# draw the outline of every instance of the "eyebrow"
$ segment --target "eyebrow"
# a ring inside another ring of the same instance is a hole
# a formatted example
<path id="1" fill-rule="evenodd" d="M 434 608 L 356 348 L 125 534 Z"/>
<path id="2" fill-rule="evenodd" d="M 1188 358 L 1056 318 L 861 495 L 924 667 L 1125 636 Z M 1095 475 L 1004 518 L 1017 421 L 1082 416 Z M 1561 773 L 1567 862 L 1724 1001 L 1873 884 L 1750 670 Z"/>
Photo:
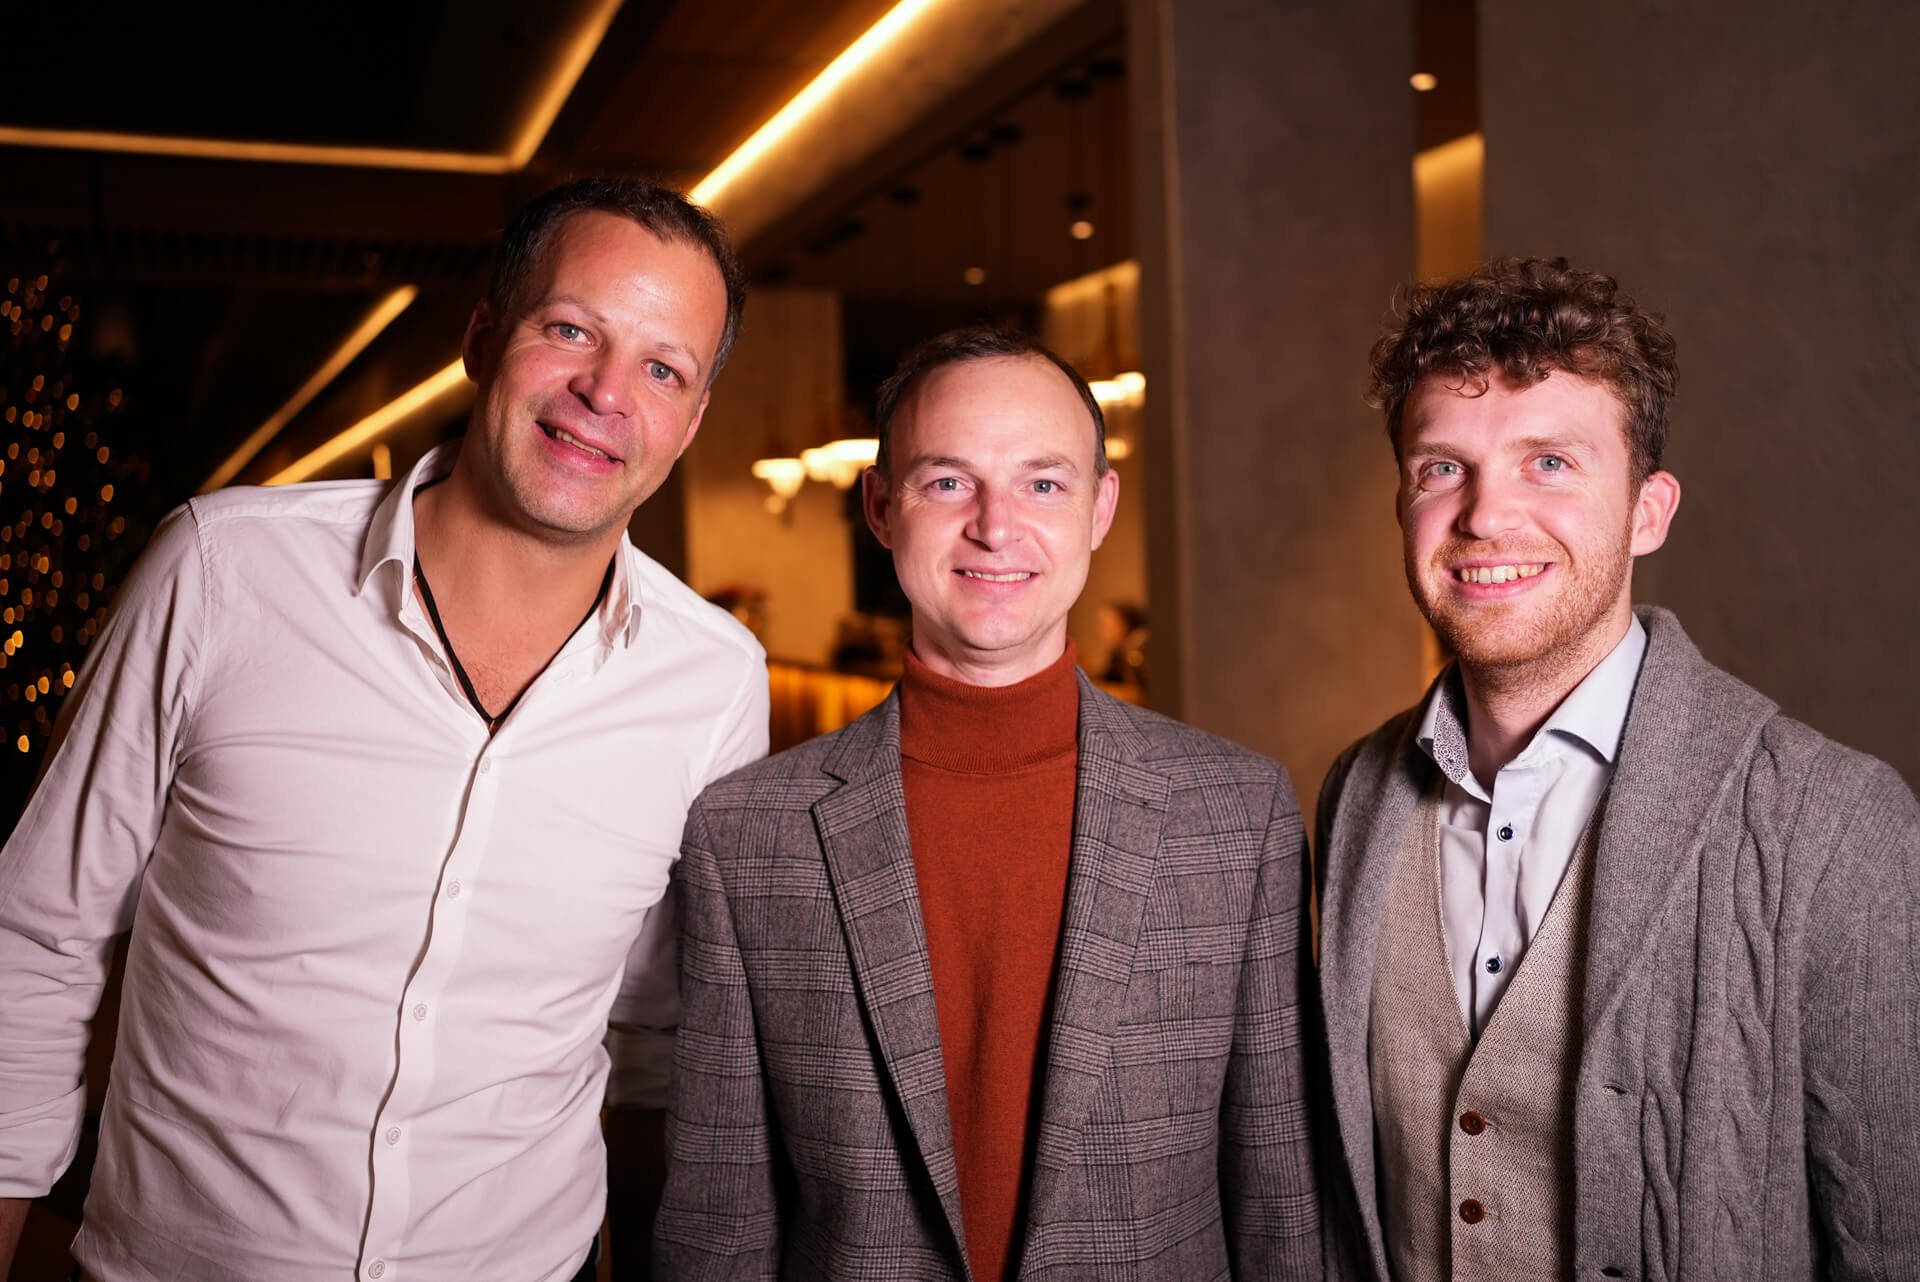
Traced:
<path id="1" fill-rule="evenodd" d="M 1022 460 L 1019 470 L 1026 472 L 1053 470 L 1063 470 L 1077 473 L 1077 466 L 1069 459 L 1056 455 L 1047 455 Z M 909 470 L 931 467 L 938 468 L 951 468 L 964 471 L 975 471 L 975 465 L 969 460 L 955 456 L 933 455 L 915 459 L 909 465 Z"/>

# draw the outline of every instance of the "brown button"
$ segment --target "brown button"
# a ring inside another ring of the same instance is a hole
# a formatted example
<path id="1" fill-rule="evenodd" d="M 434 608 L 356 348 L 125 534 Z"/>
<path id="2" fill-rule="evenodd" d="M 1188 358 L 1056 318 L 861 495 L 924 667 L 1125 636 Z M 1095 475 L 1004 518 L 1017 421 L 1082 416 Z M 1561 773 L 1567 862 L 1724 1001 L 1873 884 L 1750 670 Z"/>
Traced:
<path id="1" fill-rule="evenodd" d="M 1464 1132 L 1470 1135 L 1480 1135 L 1486 1128 L 1486 1122 L 1483 1116 L 1473 1111 L 1469 1111 L 1462 1114 L 1459 1119 L 1459 1125 Z"/>
<path id="2" fill-rule="evenodd" d="M 1485 1209 L 1482 1203 L 1473 1199 L 1469 1199 L 1460 1203 L 1459 1212 L 1462 1221 L 1471 1224 L 1480 1223 L 1485 1217 Z"/>

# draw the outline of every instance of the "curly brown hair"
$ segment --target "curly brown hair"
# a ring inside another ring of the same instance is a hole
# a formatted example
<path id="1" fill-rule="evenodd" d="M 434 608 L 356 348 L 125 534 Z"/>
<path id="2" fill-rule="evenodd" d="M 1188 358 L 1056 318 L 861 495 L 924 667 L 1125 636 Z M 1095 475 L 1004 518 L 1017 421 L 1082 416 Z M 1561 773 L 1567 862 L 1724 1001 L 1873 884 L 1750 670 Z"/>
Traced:
<path id="1" fill-rule="evenodd" d="M 1604 383 L 1624 407 L 1633 486 L 1660 468 L 1668 432 L 1668 404 L 1676 389 L 1675 344 L 1660 316 L 1639 310 L 1611 276 L 1572 269 L 1564 258 L 1509 258 L 1495 259 L 1464 278 L 1412 286 L 1400 299 L 1395 320 L 1372 347 L 1368 402 L 1387 414 L 1387 428 L 1398 458 L 1404 406 L 1421 379 L 1437 375 L 1485 393 L 1492 369 L 1522 388 L 1538 384 L 1556 369 Z"/>

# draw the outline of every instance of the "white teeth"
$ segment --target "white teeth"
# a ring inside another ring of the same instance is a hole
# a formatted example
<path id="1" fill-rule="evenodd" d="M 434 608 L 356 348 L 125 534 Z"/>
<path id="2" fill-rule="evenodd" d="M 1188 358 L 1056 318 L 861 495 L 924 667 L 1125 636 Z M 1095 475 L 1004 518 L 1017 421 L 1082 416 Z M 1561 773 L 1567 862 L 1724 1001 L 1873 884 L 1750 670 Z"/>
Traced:
<path id="1" fill-rule="evenodd" d="M 1482 584 L 1495 584 L 1534 577 L 1543 572 L 1545 565 L 1541 563 L 1467 567 L 1456 570 L 1456 577 L 1463 582 Z"/>
<path id="2" fill-rule="evenodd" d="M 1001 574 L 993 574 L 968 570 L 961 570 L 964 576 L 988 582 L 1002 583 L 1023 581 L 1032 577 L 1031 572 L 1017 572 Z"/>
<path id="3" fill-rule="evenodd" d="M 554 438 L 598 457 L 611 460 L 611 456 L 601 450 L 586 443 L 560 427 L 550 427 L 549 431 Z"/>

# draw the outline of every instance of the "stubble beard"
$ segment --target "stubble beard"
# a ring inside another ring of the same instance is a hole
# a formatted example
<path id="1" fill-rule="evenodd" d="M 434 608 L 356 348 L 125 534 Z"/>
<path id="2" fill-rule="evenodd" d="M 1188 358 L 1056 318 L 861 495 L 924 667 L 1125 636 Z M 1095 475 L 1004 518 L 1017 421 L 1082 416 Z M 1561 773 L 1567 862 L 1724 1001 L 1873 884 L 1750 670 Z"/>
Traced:
<path id="1" fill-rule="evenodd" d="M 1551 557 L 1556 577 L 1565 577 L 1550 599 L 1525 603 L 1470 605 L 1453 598 L 1446 588 L 1452 577 L 1444 567 L 1470 555 L 1484 555 L 1487 549 L 1459 543 L 1441 548 L 1428 563 L 1427 572 L 1441 587 L 1431 591 L 1415 567 L 1408 566 L 1409 584 L 1421 612 L 1475 687 L 1490 694 L 1566 683 L 1569 690 L 1602 659 L 1612 638 L 1606 625 L 1631 581 L 1631 531 L 1623 528 L 1616 542 L 1585 557 L 1573 557 L 1557 544 Z M 1528 560 L 1525 550 L 1500 549 L 1501 556 Z M 1563 680 L 1568 673 L 1577 673 L 1571 683 Z"/>

